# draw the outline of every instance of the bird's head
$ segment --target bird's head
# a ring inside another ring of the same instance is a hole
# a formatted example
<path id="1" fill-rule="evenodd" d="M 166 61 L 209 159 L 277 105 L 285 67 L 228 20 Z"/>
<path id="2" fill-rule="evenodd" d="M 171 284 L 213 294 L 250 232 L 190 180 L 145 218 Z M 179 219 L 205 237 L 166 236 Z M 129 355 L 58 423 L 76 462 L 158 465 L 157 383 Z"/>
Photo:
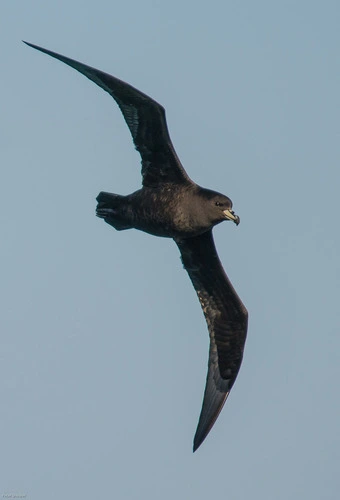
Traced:
<path id="1" fill-rule="evenodd" d="M 223 195 L 217 194 L 212 201 L 214 205 L 214 210 L 218 213 L 222 220 L 232 220 L 237 226 L 240 222 L 240 218 L 236 215 L 232 209 L 232 201 L 227 197 Z"/>
<path id="2" fill-rule="evenodd" d="M 208 218 L 212 221 L 214 225 L 219 223 L 225 220 L 232 220 L 237 226 L 241 219 L 236 215 L 232 209 L 233 205 L 231 199 L 224 195 L 217 192 L 212 191 L 208 190 L 202 190 L 206 199 L 208 203 L 205 204 L 205 208 L 207 212 Z"/>

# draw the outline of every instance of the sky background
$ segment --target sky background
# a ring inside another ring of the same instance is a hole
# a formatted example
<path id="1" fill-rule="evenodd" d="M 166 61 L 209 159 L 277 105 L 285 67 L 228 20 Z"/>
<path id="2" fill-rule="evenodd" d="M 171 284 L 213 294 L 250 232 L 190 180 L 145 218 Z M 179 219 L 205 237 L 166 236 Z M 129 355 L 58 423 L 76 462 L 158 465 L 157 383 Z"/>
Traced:
<path id="1" fill-rule="evenodd" d="M 57 2 L 2 0 L 0 8 L 1 75 L 0 152 L 1 156 L 0 211 L 1 226 L 0 335 L 0 495 L 24 495 L 31 500 L 90 499 L 97 498 L 137 500 L 226 498 L 230 500 L 335 500 L 339 499 L 340 433 L 339 191 L 340 129 L 340 5 L 338 1 L 153 1 L 61 0 Z M 118 232 L 95 217 L 96 195 L 102 190 L 125 194 L 140 188 L 140 160 L 118 107 L 108 95 L 77 72 L 21 43 L 22 38 L 110 73 L 134 85 L 164 105 L 174 146 L 191 178 L 199 184 L 229 194 L 242 224 L 222 224 L 213 231 L 222 264 L 249 311 L 248 337 L 242 368 L 226 405 L 203 446 L 193 455 L 192 442 L 202 403 L 208 352 L 208 333 L 198 300 L 172 241 L 133 231 Z"/>

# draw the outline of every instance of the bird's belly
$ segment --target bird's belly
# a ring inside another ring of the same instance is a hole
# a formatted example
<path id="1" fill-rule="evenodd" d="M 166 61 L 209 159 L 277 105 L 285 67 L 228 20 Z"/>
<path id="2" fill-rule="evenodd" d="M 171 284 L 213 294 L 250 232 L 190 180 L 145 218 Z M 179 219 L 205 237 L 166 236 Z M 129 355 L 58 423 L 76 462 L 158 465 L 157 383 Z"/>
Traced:
<path id="1" fill-rule="evenodd" d="M 209 230 L 211 226 L 202 225 L 202 222 L 195 211 L 190 209 L 187 202 L 183 203 L 182 197 L 185 201 L 185 193 L 180 192 L 180 196 L 171 189 L 159 191 L 143 189 L 134 193 L 128 197 L 129 207 L 127 211 L 128 215 L 131 219 L 131 226 L 137 229 L 156 236 L 179 239 L 192 237 L 203 233 Z"/>
<path id="2" fill-rule="evenodd" d="M 173 218 L 169 218 L 164 215 L 160 215 L 159 212 L 157 218 L 154 217 L 154 212 L 148 217 L 136 218 L 133 225 L 135 229 L 137 229 L 155 236 L 178 239 L 182 239 L 197 236 L 209 230 L 211 226 L 207 227 L 198 226 L 190 223 L 190 221 L 179 216 Z"/>
<path id="3" fill-rule="evenodd" d="M 155 236 L 162 237 L 172 238 L 176 236 L 177 232 L 169 222 L 165 220 L 161 221 L 143 220 L 136 220 L 134 223 L 134 228 Z"/>

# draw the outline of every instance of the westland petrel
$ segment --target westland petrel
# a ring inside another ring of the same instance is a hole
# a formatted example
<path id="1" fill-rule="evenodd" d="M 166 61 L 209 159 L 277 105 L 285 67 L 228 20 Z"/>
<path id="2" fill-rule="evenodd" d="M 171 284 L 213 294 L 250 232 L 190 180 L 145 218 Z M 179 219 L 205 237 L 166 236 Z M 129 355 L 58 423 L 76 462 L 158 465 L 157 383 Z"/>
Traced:
<path id="1" fill-rule="evenodd" d="M 141 155 L 143 188 L 127 196 L 102 192 L 98 196 L 96 214 L 117 230 L 135 228 L 157 236 L 172 238 L 179 248 L 183 264 L 195 288 L 205 316 L 210 336 L 208 371 L 202 408 L 194 440 L 194 451 L 200 446 L 214 424 L 236 379 L 242 360 L 247 330 L 247 311 L 234 289 L 221 264 L 213 241 L 212 228 L 223 221 L 230 220 L 239 225 L 240 218 L 233 212 L 231 200 L 225 195 L 200 187 L 189 178 L 174 150 L 168 131 L 164 108 L 148 96 L 126 83 L 110 75 L 69 58 L 29 43 L 24 43 L 59 60 L 77 70 L 110 94 L 118 105 L 130 130 L 135 147 Z"/>

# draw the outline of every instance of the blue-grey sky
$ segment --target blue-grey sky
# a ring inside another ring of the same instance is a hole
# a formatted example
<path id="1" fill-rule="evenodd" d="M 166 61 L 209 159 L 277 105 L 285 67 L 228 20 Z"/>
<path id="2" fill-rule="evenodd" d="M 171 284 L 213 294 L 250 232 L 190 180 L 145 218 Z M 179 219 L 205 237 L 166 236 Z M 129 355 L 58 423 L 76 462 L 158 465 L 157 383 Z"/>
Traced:
<path id="1" fill-rule="evenodd" d="M 340 481 L 339 325 L 340 245 L 339 228 L 340 92 L 340 7 L 338 1 L 163 1 L 62 0 L 55 2 L 4 0 L 0 6 L 1 75 L 1 169 L 0 198 L 1 236 L 0 460 L 0 495 L 24 495 L 33 500 L 112 498 L 135 500 L 227 498 L 231 500 L 338 500 Z M 117 232 L 95 217 L 95 198 L 100 190 L 126 194 L 140 187 L 140 160 L 118 107 L 107 94 L 72 69 L 21 44 L 22 38 L 104 70 L 130 83 L 165 105 L 172 140 L 188 173 L 198 184 L 229 194 L 241 219 L 241 225 L 221 224 L 214 232 L 219 254 L 227 272 L 250 314 L 249 329 L 243 365 L 228 401 L 208 438 L 194 456 L 191 451 L 205 384 L 209 336 L 199 303 L 172 241 L 133 231 Z"/>

